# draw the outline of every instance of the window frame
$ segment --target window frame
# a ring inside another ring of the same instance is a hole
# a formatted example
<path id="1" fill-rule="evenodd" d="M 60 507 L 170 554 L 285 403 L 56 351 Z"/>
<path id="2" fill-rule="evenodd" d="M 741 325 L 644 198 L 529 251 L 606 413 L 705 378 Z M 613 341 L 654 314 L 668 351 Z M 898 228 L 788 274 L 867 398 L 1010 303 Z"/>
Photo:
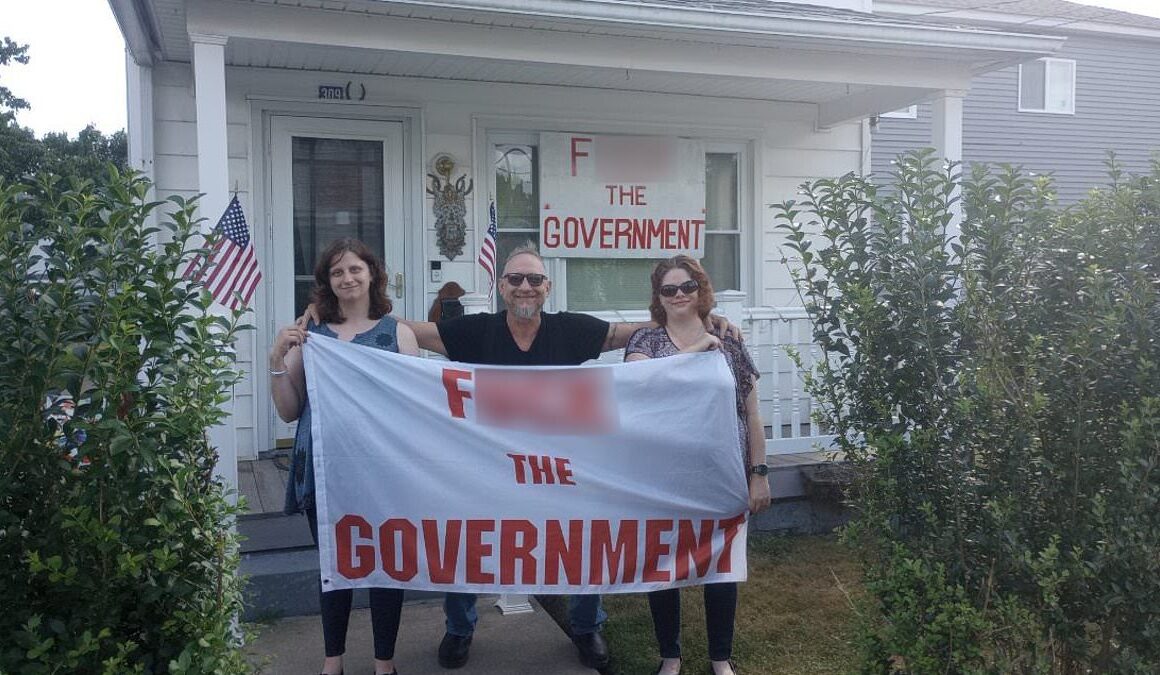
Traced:
<path id="1" fill-rule="evenodd" d="M 735 232 L 737 237 L 740 290 L 745 293 L 749 303 L 761 295 L 754 285 L 759 276 L 754 270 L 756 257 L 755 242 L 759 240 L 760 233 L 756 232 L 753 182 L 754 164 L 757 159 L 753 140 L 720 139 L 719 134 L 707 133 L 703 134 L 682 132 L 675 134 L 670 130 L 646 129 L 622 129 L 612 124 L 606 129 L 601 125 L 585 125 L 570 129 L 560 128 L 553 124 L 530 130 L 513 130 L 509 128 L 495 128 L 486 130 L 481 136 L 485 171 L 490 196 L 496 194 L 496 173 L 493 160 L 496 146 L 507 144 L 520 144 L 538 146 L 540 133 L 570 130 L 590 132 L 596 134 L 654 135 L 677 135 L 700 140 L 706 153 L 732 153 L 738 155 L 738 228 Z M 545 305 L 545 311 L 568 311 L 567 258 L 545 258 L 546 269 L 553 286 Z M 636 310 L 600 310 L 601 314 L 608 312 L 631 312 Z M 497 306 L 494 296 L 491 305 L 492 311 Z M 487 210 L 486 200 L 481 206 L 483 213 Z M 500 259 L 497 263 L 501 267 L 504 261 Z M 486 228 L 486 218 L 481 227 Z"/>
<path id="2" fill-rule="evenodd" d="M 1077 63 L 1075 59 L 1070 59 L 1051 57 L 1044 57 L 1033 61 L 1044 63 L 1044 89 L 1043 94 L 1044 108 L 1033 108 L 1025 106 L 1023 100 L 1023 71 L 1025 64 L 1019 64 L 1017 82 L 1017 108 L 1019 113 L 1030 113 L 1054 115 L 1075 115 L 1075 110 L 1077 95 L 1076 85 L 1077 71 Z M 1071 92 L 1069 109 L 1063 110 L 1047 109 L 1047 102 L 1050 97 L 1050 78 L 1048 72 L 1052 64 L 1070 64 L 1070 88 Z"/>

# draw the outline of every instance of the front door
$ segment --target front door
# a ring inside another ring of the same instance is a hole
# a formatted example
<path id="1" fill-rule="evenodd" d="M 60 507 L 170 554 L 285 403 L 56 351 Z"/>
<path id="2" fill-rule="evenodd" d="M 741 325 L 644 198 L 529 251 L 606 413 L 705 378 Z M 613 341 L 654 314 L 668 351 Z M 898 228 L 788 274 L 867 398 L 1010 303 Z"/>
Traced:
<path id="1" fill-rule="evenodd" d="M 387 272 L 389 293 L 395 317 L 407 317 L 405 302 L 407 277 L 403 183 L 403 126 L 401 122 L 275 116 L 271 118 L 271 210 L 275 235 L 273 244 L 274 330 L 291 323 L 306 308 L 314 281 L 313 271 L 319 253 L 333 240 L 344 237 L 357 237 L 382 256 Z M 278 419 L 271 406 L 271 419 L 278 444 L 284 446 L 293 435 L 293 426 Z"/>

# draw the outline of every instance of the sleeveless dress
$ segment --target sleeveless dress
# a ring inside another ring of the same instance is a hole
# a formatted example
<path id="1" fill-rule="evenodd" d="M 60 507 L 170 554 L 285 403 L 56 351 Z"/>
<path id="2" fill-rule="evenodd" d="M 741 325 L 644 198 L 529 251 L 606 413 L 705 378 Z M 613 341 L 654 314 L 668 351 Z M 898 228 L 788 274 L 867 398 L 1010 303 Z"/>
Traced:
<path id="1" fill-rule="evenodd" d="M 306 397 L 298 420 L 286 489 L 283 513 L 287 515 L 304 511 L 314 505 L 315 487 L 312 451 L 311 418 L 311 410 L 308 398 Z M 398 353 L 397 328 L 397 321 L 389 316 L 384 316 L 376 325 L 364 332 L 356 335 L 350 342 Z M 312 322 L 306 327 L 309 332 L 337 339 L 338 335 L 325 324 L 317 325 Z"/>

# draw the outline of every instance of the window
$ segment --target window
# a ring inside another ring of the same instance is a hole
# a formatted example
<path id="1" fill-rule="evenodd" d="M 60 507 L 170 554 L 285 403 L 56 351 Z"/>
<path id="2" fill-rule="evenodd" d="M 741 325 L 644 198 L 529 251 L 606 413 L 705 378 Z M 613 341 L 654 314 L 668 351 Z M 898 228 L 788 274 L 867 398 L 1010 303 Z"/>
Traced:
<path id="1" fill-rule="evenodd" d="M 917 119 L 917 104 L 892 111 L 881 113 L 880 117 L 885 118 L 910 119 Z"/>
<path id="2" fill-rule="evenodd" d="M 709 144 L 705 154 L 706 227 L 703 264 L 716 290 L 741 289 L 741 259 L 742 149 L 732 146 L 719 147 Z M 626 259 L 569 258 L 556 260 L 548 269 L 567 282 L 562 285 L 564 307 L 571 311 L 636 310 L 647 309 L 651 292 L 649 278 L 657 259 Z M 538 147 L 530 142 L 493 142 L 497 219 L 497 254 L 500 266 L 511 250 L 529 240 L 538 245 L 539 225 Z M 502 299 L 497 296 L 497 309 L 503 309 Z"/>
<path id="3" fill-rule="evenodd" d="M 1035 112 L 1061 114 L 1075 114 L 1075 74 L 1076 62 L 1072 60 L 1045 58 L 1019 66 L 1019 94 L 1018 109 L 1022 112 Z"/>
<path id="4" fill-rule="evenodd" d="M 528 241 L 538 245 L 539 198 L 538 191 L 538 150 L 535 145 L 522 143 L 504 143 L 494 145 L 495 167 L 497 238 L 497 263 L 501 268 L 496 270 L 497 277 L 502 272 L 502 265 L 511 251 Z M 503 301 L 497 292 L 497 311 L 503 309 Z"/>

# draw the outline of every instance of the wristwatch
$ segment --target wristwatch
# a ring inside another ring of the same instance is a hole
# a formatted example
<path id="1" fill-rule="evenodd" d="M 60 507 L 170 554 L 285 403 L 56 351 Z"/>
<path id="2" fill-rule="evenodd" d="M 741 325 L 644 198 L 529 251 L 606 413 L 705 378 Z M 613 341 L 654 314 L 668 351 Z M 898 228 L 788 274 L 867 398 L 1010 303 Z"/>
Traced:
<path id="1" fill-rule="evenodd" d="M 750 474 L 753 475 L 763 476 L 767 476 L 769 472 L 769 468 L 767 464 L 763 463 L 758 464 L 754 465 L 750 468 Z"/>

